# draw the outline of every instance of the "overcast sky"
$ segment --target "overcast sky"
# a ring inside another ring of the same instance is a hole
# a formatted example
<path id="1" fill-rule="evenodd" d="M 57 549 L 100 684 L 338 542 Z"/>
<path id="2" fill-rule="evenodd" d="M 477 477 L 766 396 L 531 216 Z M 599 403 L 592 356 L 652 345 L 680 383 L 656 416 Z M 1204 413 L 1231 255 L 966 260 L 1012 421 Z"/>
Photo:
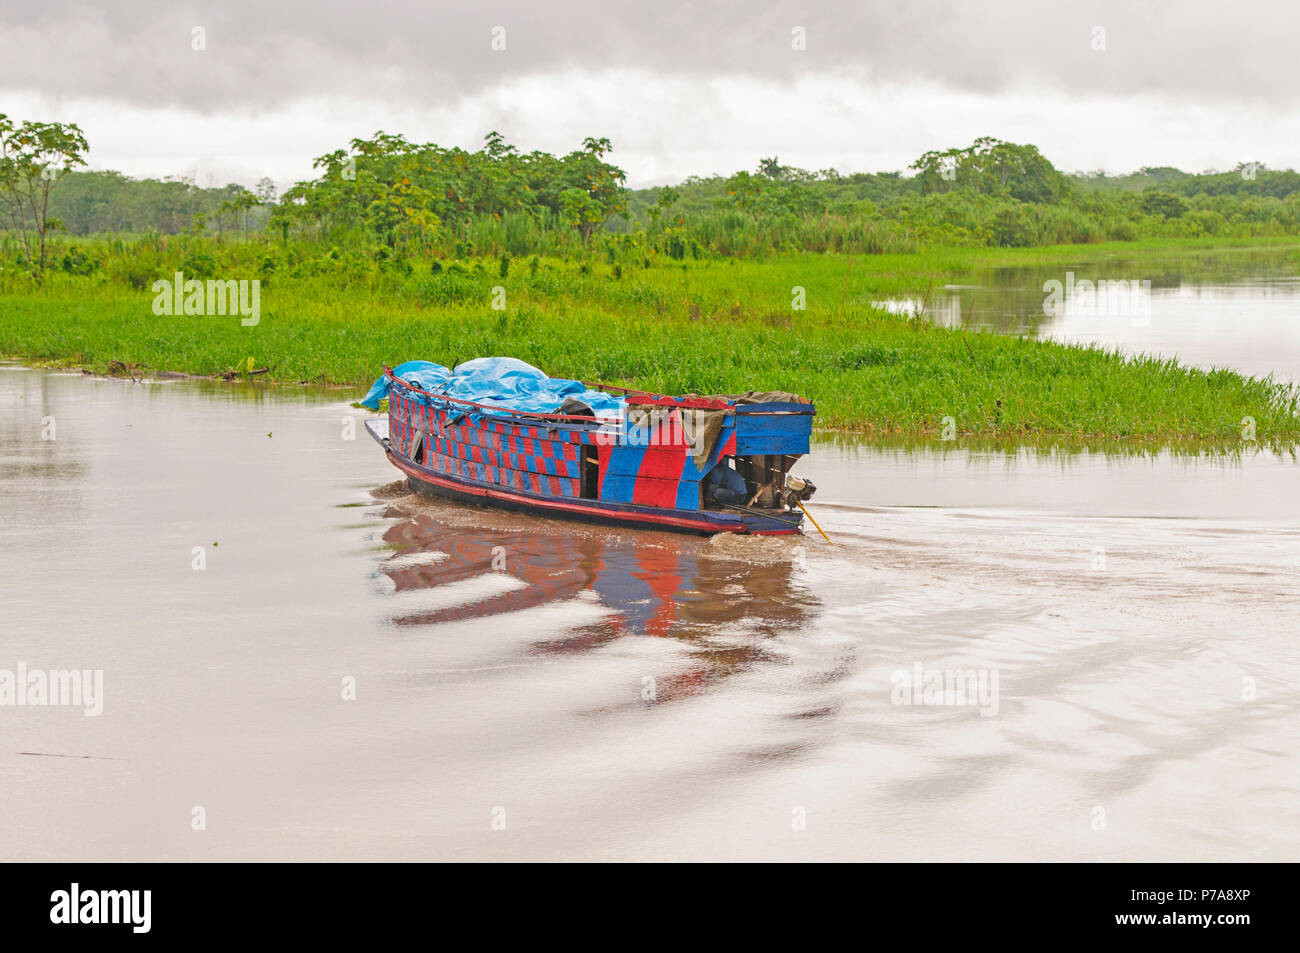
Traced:
<path id="1" fill-rule="evenodd" d="M 429 0 L 223 0 L 215 2 L 0 0 L 0 110 L 14 118 L 79 122 L 91 143 L 91 168 L 113 168 L 136 176 L 192 174 L 204 185 L 273 177 L 281 187 L 312 174 L 311 159 L 381 129 L 416 140 L 475 148 L 493 128 L 524 150 L 570 151 L 587 135 L 609 137 L 633 187 L 753 167 L 766 155 L 804 167 L 862 171 L 900 169 L 927 149 L 967 144 L 980 134 L 1036 144 L 1059 168 L 1127 171 L 1146 164 L 1221 169 L 1252 159 L 1276 167 L 1300 166 L 1300 113 L 1294 108 L 1300 7 L 1296 0 L 1120 2 L 1085 0 L 901 0 L 897 3 L 777 2 L 614 3 L 544 0 L 452 4 Z"/>

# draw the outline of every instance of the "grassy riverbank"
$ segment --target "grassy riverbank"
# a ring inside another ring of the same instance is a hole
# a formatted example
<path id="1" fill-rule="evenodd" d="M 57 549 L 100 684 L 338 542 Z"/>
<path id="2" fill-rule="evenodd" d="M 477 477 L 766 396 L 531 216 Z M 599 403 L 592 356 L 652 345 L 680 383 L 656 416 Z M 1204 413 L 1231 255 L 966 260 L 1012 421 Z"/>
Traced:
<path id="1" fill-rule="evenodd" d="M 948 329 L 887 313 L 873 303 L 894 295 L 920 296 L 986 266 L 1126 260 L 1208 246 L 1204 242 L 1160 241 L 1030 249 L 938 249 L 912 255 L 789 255 L 760 261 L 727 259 L 656 261 L 649 267 L 563 259 L 470 260 L 429 266 L 357 270 L 345 259 L 307 276 L 280 265 L 256 271 L 253 256 L 275 253 L 252 245 L 244 269 L 235 250 L 221 277 L 261 277 L 260 321 L 246 328 L 237 316 L 157 316 L 152 291 L 104 275 L 53 275 L 39 291 L 12 289 L 0 296 L 0 352 L 26 360 L 66 363 L 102 372 L 114 361 L 151 370 L 215 375 L 228 368 L 270 367 L 269 380 L 369 385 L 381 365 L 418 357 L 449 363 L 492 354 L 517 356 L 551 373 L 676 393 L 792 389 L 817 400 L 820 425 L 878 434 L 938 436 L 950 416 L 957 434 L 1030 440 L 1094 438 L 1155 441 L 1239 439 L 1244 418 L 1253 417 L 1260 442 L 1300 441 L 1296 390 L 1223 370 L 1193 370 L 1164 359 L 1129 358 L 1097 350 Z M 1257 241 L 1214 248 L 1226 255 L 1295 244 Z M 161 258 L 151 277 L 170 277 L 174 263 Z M 504 310 L 492 308 L 497 287 L 504 289 Z"/>

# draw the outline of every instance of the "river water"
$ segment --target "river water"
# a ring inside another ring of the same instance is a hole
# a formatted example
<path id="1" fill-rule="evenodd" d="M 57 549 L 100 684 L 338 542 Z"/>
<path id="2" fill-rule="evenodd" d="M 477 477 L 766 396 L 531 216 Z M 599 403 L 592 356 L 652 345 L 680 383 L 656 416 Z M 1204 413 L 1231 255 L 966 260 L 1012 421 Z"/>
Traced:
<path id="1" fill-rule="evenodd" d="M 929 295 L 873 302 L 897 313 L 918 314 L 941 325 L 1118 349 L 1127 354 L 1151 354 L 1178 358 L 1186 365 L 1201 367 L 1225 366 L 1254 375 L 1300 382 L 1300 263 L 1294 248 L 1245 248 L 1136 259 L 1115 255 L 1102 257 L 1081 247 L 1078 259 L 1031 266 L 1002 267 L 973 274 L 961 283 L 935 288 Z"/>
<path id="2" fill-rule="evenodd" d="M 349 393 L 190 382 L 136 383 L 9 367 L 0 369 L 0 492 L 6 507 L 0 541 L 1 671 L 102 671 L 102 714 L 71 706 L 0 706 L 0 855 L 8 859 L 414 858 L 1295 859 L 1298 846 L 1300 507 L 1295 459 L 1262 452 L 1223 458 L 886 448 L 823 438 L 800 468 L 822 486 L 811 509 L 833 539 L 701 538 L 594 528 L 411 498 L 361 427 Z M 925 690 L 955 672 L 969 693 Z"/>

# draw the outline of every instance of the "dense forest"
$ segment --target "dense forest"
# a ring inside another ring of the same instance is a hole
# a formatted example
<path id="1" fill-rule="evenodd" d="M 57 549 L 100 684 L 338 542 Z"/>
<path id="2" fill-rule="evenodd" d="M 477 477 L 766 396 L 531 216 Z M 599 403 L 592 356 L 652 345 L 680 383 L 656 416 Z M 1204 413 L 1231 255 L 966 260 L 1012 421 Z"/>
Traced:
<path id="1" fill-rule="evenodd" d="M 1194 174 L 1171 168 L 1146 168 L 1130 174 L 1062 173 L 1034 147 L 984 137 L 966 147 L 927 152 L 903 171 L 847 174 L 799 169 L 767 157 L 752 171 L 687 180 L 674 186 L 629 191 L 608 139 L 589 138 L 567 155 L 520 151 L 493 131 L 478 152 L 410 142 L 402 136 L 379 133 L 314 160 L 316 175 L 278 196 L 269 178 L 255 187 L 198 188 L 191 179 L 134 180 L 115 172 L 84 171 L 85 144 L 74 125 L 0 123 L 0 212 L 8 205 L 0 259 L 28 265 L 59 234 L 104 238 L 107 255 L 140 241 L 146 250 L 174 235 L 226 245 L 240 242 L 295 249 L 288 262 L 299 272 L 314 273 L 358 257 L 383 264 L 480 256 L 578 255 L 648 266 L 654 258 L 757 257 L 792 251 L 866 253 L 908 252 L 931 246 L 1030 246 L 1154 238 L 1278 236 L 1300 234 L 1300 174 L 1245 163 L 1232 170 Z M 103 262 L 93 243 L 68 242 L 50 261 L 68 272 L 87 273 Z M 40 226 L 38 243 L 26 237 L 29 221 Z"/>
<path id="2" fill-rule="evenodd" d="M 237 183 L 218 188 L 198 187 L 191 178 L 148 179 L 136 180 L 113 171 L 71 171 L 61 177 L 51 195 L 50 213 L 59 220 L 68 233 L 75 235 L 158 232 L 162 234 L 178 234 L 185 231 L 202 230 L 216 235 L 251 233 L 265 228 L 275 197 L 275 186 L 265 177 L 253 192 Z"/>
<path id="3" fill-rule="evenodd" d="M 1229 172 L 1190 173 L 1164 166 L 1113 177 L 1102 172 L 1061 174 L 1034 148 L 984 139 L 965 149 L 928 153 L 905 172 L 839 174 L 836 170 L 806 171 L 766 158 L 755 171 L 688 180 L 676 186 L 626 191 L 623 171 L 603 160 L 609 142 L 589 139 L 584 149 L 559 158 L 542 152 L 520 153 L 493 133 L 479 153 L 410 144 L 400 137 L 380 135 L 316 160 L 320 176 L 292 187 L 277 206 L 269 179 L 253 193 L 238 185 L 203 189 L 186 180 L 135 181 L 113 172 L 70 172 L 55 194 L 53 211 L 71 234 L 205 231 L 239 236 L 271 226 L 275 236 L 364 243 L 408 250 L 416 248 L 458 256 L 543 253 L 589 244 L 594 233 L 652 236 L 652 248 L 667 254 L 756 255 L 776 250 L 903 251 L 919 243 L 1020 246 L 1174 236 L 1295 234 L 1300 222 L 1300 173 L 1243 164 Z"/>

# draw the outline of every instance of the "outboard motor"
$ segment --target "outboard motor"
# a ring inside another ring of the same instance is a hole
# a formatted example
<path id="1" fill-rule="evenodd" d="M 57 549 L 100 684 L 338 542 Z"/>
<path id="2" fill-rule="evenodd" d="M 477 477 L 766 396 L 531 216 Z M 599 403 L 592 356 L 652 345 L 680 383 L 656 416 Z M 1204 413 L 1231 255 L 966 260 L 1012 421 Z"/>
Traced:
<path id="1" fill-rule="evenodd" d="M 799 502 L 810 500 L 816 491 L 816 486 L 812 481 L 790 475 L 785 475 L 783 499 L 789 509 L 796 509 Z"/>

